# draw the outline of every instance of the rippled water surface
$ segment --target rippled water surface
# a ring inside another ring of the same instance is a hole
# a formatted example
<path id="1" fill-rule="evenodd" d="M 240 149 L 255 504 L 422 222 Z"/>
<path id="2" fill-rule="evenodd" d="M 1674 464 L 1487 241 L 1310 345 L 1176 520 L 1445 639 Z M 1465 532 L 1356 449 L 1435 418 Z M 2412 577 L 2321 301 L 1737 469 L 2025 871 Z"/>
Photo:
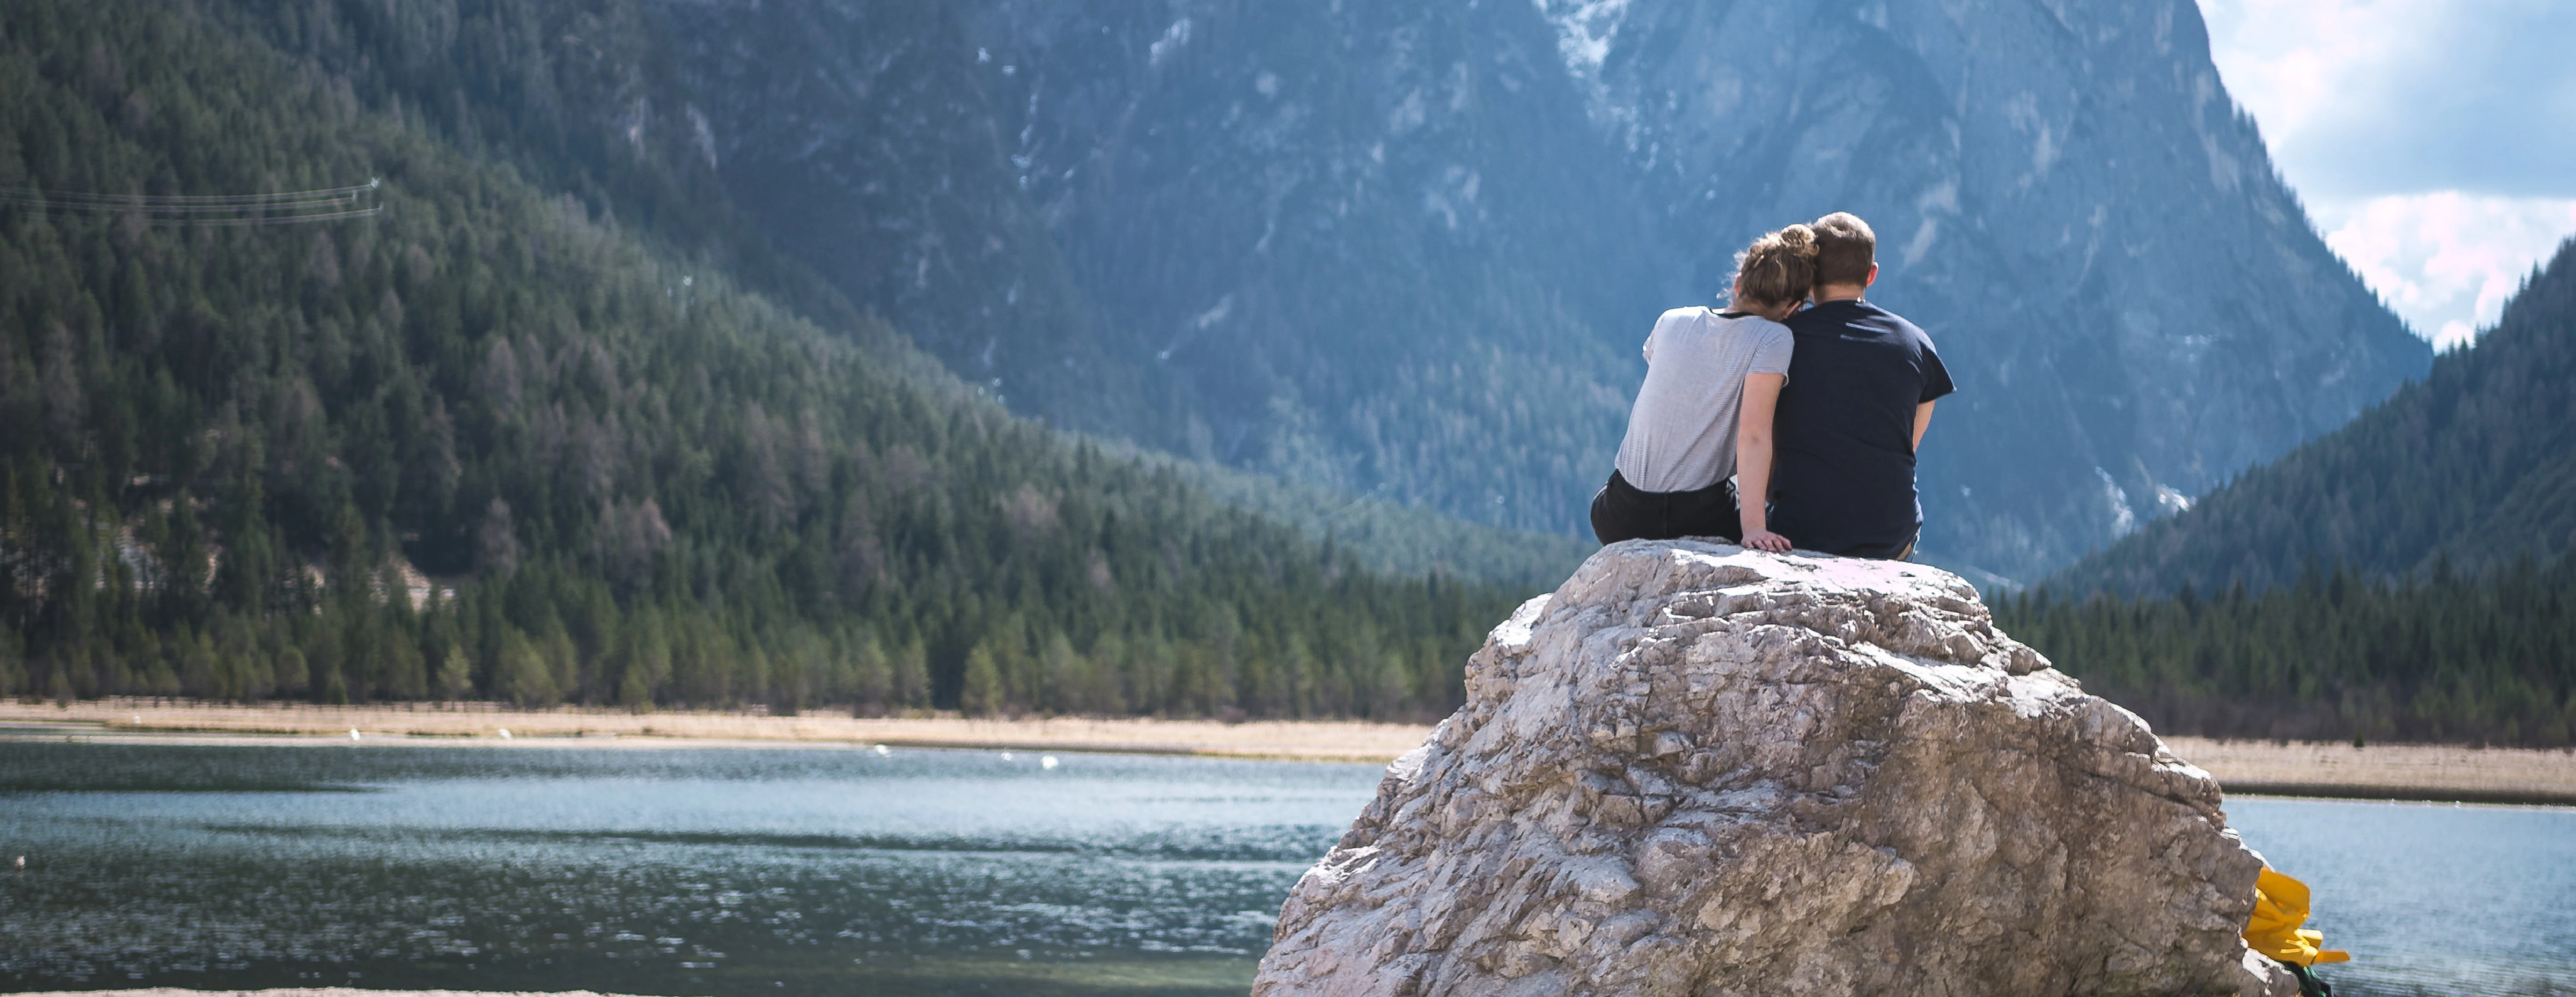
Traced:
<path id="1" fill-rule="evenodd" d="M 1029 753 L 778 749 L 153 746 L 0 742 L 0 851 L 31 856 L 29 873 L 0 884 L 0 989 L 318 985 L 597 990 L 651 994 L 1242 993 L 1288 885 L 1334 841 L 1374 787 L 1376 767 L 1062 754 L 1053 770 Z"/>
<path id="2" fill-rule="evenodd" d="M 2325 932 L 2329 946 L 2353 951 L 2355 962 L 2324 967 L 2323 973 L 2340 995 L 2576 995 L 2576 809 L 2277 799 L 2236 799 L 2226 805 L 2231 824 L 2277 868 L 2305 880 L 2315 892 L 2317 911 L 2309 925 Z"/>
<path id="3" fill-rule="evenodd" d="M 1034 753 L 829 749 L 179 745 L 0 741 L 0 856 L 29 855 L 24 875 L 0 874 L 0 990 L 335 985 L 391 988 L 588 989 L 645 994 L 1242 994 L 1287 886 L 1334 841 L 1374 788 L 1377 768 L 1063 753 L 1051 770 Z M 2319 889 L 2322 927 L 2365 960 L 2332 972 L 2343 994 L 2576 992 L 2576 812 L 2240 799 L 2229 810 L 2251 843 Z"/>

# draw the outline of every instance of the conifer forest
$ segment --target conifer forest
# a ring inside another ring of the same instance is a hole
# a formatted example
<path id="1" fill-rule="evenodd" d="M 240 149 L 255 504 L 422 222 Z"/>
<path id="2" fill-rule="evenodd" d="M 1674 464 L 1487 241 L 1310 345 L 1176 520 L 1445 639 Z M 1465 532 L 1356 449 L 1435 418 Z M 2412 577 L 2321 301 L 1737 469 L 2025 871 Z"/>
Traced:
<path id="1" fill-rule="evenodd" d="M 1455 704 L 1462 657 L 1519 594 L 1484 582 L 1373 571 L 1336 543 L 1213 501 L 1181 474 L 1023 420 L 911 352 L 885 327 L 748 245 L 683 177 L 610 161 L 606 141 L 516 144 L 553 133 L 542 115 L 552 83 L 504 47 L 459 74 L 494 90 L 427 111 L 381 80 L 360 35 L 459 27 L 372 23 L 253 19 L 217 6 L 37 1 L 0 15 L 0 385 L 0 693 L 64 698 L 122 694 L 344 702 L 475 699 L 586 704 L 1232 716 L 1427 717 Z M 514 38 L 507 22 L 464 27 L 466 41 Z"/>

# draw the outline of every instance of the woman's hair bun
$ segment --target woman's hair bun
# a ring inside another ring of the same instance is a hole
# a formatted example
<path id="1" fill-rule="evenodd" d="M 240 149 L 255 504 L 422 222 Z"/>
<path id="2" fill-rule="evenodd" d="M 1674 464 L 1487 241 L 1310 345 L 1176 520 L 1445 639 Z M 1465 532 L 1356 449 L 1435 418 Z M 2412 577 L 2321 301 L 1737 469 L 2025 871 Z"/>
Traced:
<path id="1" fill-rule="evenodd" d="M 1736 293 L 1739 303 L 1763 307 L 1801 300 L 1808 296 L 1814 283 L 1818 246 L 1814 229 L 1802 224 L 1794 224 L 1758 238 L 1737 257 Z"/>

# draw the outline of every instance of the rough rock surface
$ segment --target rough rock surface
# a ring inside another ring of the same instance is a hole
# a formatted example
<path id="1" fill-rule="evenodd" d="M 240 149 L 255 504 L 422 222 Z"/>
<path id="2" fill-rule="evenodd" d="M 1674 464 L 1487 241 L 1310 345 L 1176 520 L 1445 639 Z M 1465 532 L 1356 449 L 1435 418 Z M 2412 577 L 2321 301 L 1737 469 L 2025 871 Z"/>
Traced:
<path id="1" fill-rule="evenodd" d="M 1524 604 L 1469 662 L 1467 704 L 1394 765 L 1343 841 L 1293 888 L 1254 995 L 1869 994 L 2295 994 L 2295 981 L 2240 942 L 2261 861 L 2225 825 L 2217 783 L 2167 751 L 2137 716 L 2082 691 L 2038 654 L 1995 630 L 1973 587 L 1922 565 L 1762 553 L 1700 542 L 1638 542 L 1604 548 L 1558 590 Z"/>

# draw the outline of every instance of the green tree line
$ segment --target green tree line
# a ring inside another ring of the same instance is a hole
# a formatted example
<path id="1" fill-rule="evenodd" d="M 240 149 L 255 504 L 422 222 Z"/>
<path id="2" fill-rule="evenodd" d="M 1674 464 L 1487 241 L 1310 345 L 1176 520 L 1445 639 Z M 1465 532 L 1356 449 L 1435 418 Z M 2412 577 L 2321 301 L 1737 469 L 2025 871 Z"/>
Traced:
<path id="1" fill-rule="evenodd" d="M 0 212 L 0 622 L 0 693 L 65 697 L 123 693 L 344 701 L 468 698 L 633 705 L 724 704 L 1210 715 L 1426 717 L 1455 706 L 1461 660 L 1516 594 L 1491 585 L 1369 572 L 1349 551 L 1212 499 L 1182 476 L 1018 420 L 903 347 L 883 324 L 833 308 L 791 309 L 663 230 L 631 226 L 599 199 L 548 191 L 506 157 L 475 158 L 450 133 L 360 100 L 344 78 L 185 6 L 33 0 L 0 8 L 0 186 L 20 192 Z M 148 211 L 83 209 L 59 194 L 208 195 L 329 188 L 379 177 L 382 215 L 306 225 L 163 225 Z"/>
<path id="2" fill-rule="evenodd" d="M 2052 578 L 2040 590 L 1999 604 L 1998 620 L 2105 695 L 2138 709 L 2163 730 L 2228 736 L 2370 738 L 2562 746 L 2576 725 L 2576 425 L 2576 242 L 2571 242 L 2510 301 L 2499 324 L 2475 344 L 2438 357 L 2431 373 L 2346 426 L 2238 479 L 2180 514 L 2148 525 Z"/>
<path id="3" fill-rule="evenodd" d="M 2039 589 L 1997 601 L 1997 624 L 2044 654 L 2093 692 L 2136 710 L 2162 732 L 2233 737 L 2429 741 L 2560 747 L 2576 743 L 2576 555 L 2564 555 L 2544 567 L 2527 557 L 2478 576 L 2457 572 L 2443 559 L 2423 579 L 2393 583 L 2346 568 L 2306 571 L 2290 584 L 2257 592 L 2241 582 L 2205 596 L 2186 585 L 2173 596 L 2096 595 L 2078 602 Z"/>

